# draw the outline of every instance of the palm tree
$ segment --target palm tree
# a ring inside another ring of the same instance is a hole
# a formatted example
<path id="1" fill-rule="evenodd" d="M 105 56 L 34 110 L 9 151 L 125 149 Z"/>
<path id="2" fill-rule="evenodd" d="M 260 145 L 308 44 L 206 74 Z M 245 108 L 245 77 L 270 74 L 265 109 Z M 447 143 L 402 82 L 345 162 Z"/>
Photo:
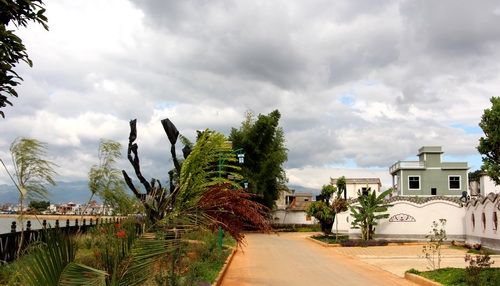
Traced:
<path id="1" fill-rule="evenodd" d="M 393 205 L 386 204 L 385 197 L 390 194 L 393 190 L 387 190 L 378 196 L 376 194 L 375 190 L 371 191 L 371 187 L 367 189 L 368 195 L 363 195 L 360 190 L 357 191 L 359 205 L 348 205 L 351 211 L 351 215 L 354 219 L 351 224 L 353 229 L 361 229 L 362 235 L 362 240 L 372 240 L 375 232 L 375 226 L 378 225 L 378 220 L 388 218 L 390 214 L 379 214 L 386 211 Z"/>

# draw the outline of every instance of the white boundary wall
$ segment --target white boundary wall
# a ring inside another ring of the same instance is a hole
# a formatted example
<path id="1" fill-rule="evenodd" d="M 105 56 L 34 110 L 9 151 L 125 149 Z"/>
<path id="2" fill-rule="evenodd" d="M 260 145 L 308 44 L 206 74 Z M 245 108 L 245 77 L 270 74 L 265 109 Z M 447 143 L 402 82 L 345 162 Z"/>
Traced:
<path id="1" fill-rule="evenodd" d="M 500 217 L 500 194 L 491 193 L 485 197 L 481 197 L 472 200 L 467 203 L 465 209 L 465 231 L 467 235 L 467 241 L 471 243 L 481 243 L 482 245 L 496 249 L 500 249 L 500 234 L 498 230 L 499 225 L 498 220 Z"/>
<path id="2" fill-rule="evenodd" d="M 389 218 L 378 221 L 375 231 L 375 238 L 425 240 L 432 230 L 433 221 L 438 222 L 438 230 L 441 226 L 438 220 L 446 219 L 445 229 L 447 233 L 448 241 L 455 240 L 471 243 L 480 243 L 486 247 L 500 250 L 500 194 L 491 193 L 487 196 L 475 198 L 465 203 L 455 197 L 435 196 L 424 198 L 418 198 L 402 196 L 393 197 L 387 201 L 393 206 L 388 209 Z M 361 236 L 361 231 L 357 229 L 351 229 L 352 218 L 349 210 L 336 216 L 336 221 L 332 228 L 332 232 L 336 232 L 337 224 L 339 233 L 349 234 L 353 239 Z M 305 221 L 305 212 L 289 212 L 284 222 L 286 224 L 313 224 L 317 222 L 314 218 L 310 221 Z M 282 214 L 276 213 L 276 216 L 280 217 L 280 222 L 283 222 L 284 210 Z M 351 200 L 352 205 L 356 205 L 356 200 Z"/>
<path id="3" fill-rule="evenodd" d="M 375 230 L 375 238 L 405 239 L 410 239 L 425 240 L 425 237 L 431 233 L 433 221 L 439 222 L 439 219 L 447 219 L 445 228 L 449 240 L 454 239 L 463 241 L 465 239 L 464 224 L 464 209 L 461 203 L 454 198 L 436 197 L 432 197 L 421 199 L 406 197 L 393 197 L 388 202 L 393 206 L 388 209 L 389 218 L 385 219 L 379 220 Z M 358 229 L 351 229 L 350 223 L 353 219 L 350 215 L 350 210 L 337 216 L 339 227 L 339 232 L 347 233 L 353 237 L 360 237 L 362 232 Z M 353 203 L 354 207 L 358 204 Z"/>

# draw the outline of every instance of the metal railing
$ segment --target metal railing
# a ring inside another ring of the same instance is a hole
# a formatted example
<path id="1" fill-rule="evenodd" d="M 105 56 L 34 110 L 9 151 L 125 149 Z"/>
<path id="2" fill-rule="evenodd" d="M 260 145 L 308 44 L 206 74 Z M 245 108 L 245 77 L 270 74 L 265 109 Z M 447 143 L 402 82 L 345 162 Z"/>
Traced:
<path id="1" fill-rule="evenodd" d="M 43 231 L 49 229 L 62 232 L 69 235 L 73 235 L 77 233 L 86 233 L 88 229 L 94 226 L 120 222 L 120 218 L 116 218 L 110 219 L 106 218 L 101 220 L 97 219 L 94 222 L 91 218 L 88 225 L 85 218 L 80 226 L 77 218 L 73 226 L 69 225 L 71 220 L 67 219 L 64 227 L 60 226 L 59 220 L 55 220 L 55 227 L 48 226 L 46 219 L 42 221 L 42 229 L 31 230 L 31 220 L 26 221 L 26 229 L 23 231 L 16 231 L 17 224 L 14 220 L 11 225 L 11 232 L 2 234 L 0 234 L 0 263 L 10 263 L 18 258 L 19 248 L 21 253 L 32 243 L 36 241 L 43 240 Z M 21 249 L 19 245 L 22 240 Z"/>

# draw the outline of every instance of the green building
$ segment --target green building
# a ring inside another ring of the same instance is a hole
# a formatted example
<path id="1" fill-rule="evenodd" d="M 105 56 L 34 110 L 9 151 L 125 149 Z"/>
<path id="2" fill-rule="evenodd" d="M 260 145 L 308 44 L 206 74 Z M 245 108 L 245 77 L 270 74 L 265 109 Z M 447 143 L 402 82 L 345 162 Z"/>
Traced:
<path id="1" fill-rule="evenodd" d="M 467 162 L 442 162 L 442 156 L 443 152 L 441 146 L 424 146 L 419 149 L 418 157 L 419 161 L 399 161 L 390 167 L 389 171 L 392 176 L 393 187 L 395 195 L 406 196 L 431 196 L 435 195 L 456 196 L 462 196 L 463 192 L 467 192 L 468 188 L 468 167 Z"/>

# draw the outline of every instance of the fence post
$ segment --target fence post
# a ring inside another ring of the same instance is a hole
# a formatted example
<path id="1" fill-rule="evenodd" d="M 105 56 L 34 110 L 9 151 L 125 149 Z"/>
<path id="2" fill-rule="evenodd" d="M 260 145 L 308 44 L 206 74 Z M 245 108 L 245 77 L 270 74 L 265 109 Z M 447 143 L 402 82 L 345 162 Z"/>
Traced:
<path id="1" fill-rule="evenodd" d="M 31 230 L 31 221 L 29 220 L 27 221 L 26 230 L 29 231 Z"/>
<path id="2" fill-rule="evenodd" d="M 66 227 L 69 227 L 70 225 L 70 221 L 68 218 L 66 221 Z"/>
<path id="3" fill-rule="evenodd" d="M 75 219 L 75 226 L 78 227 L 78 219 Z"/>
<path id="4" fill-rule="evenodd" d="M 57 230 L 60 226 L 58 218 L 55 223 L 55 228 L 57 228 Z"/>
<path id="5" fill-rule="evenodd" d="M 47 223 L 48 222 L 44 219 L 42 224 L 42 228 L 45 229 L 46 229 Z"/>
<path id="6" fill-rule="evenodd" d="M 16 223 L 14 220 L 11 225 L 11 232 L 16 232 L 16 226 L 17 228 Z"/>

